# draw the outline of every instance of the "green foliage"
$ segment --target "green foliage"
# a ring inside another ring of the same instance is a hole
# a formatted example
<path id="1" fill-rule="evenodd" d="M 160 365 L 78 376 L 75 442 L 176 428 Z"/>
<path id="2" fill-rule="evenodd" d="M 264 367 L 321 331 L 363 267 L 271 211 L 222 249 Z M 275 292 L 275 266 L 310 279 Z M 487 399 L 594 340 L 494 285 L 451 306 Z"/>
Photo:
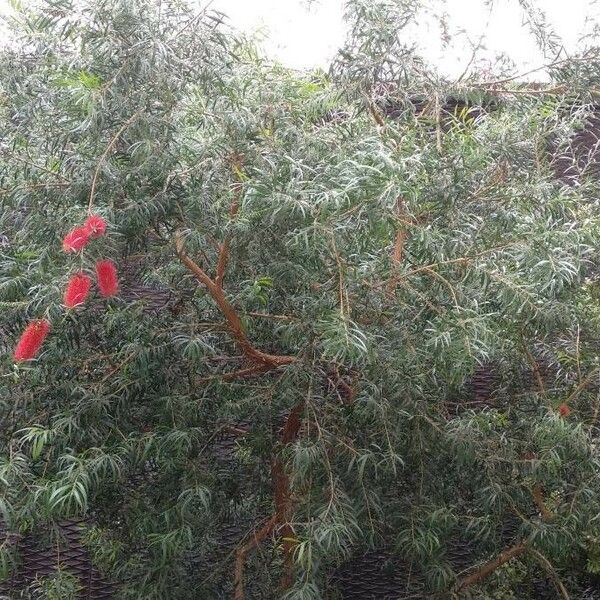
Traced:
<path id="1" fill-rule="evenodd" d="M 334 598 L 330 574 L 344 561 L 368 548 L 386 546 L 412 565 L 428 592 L 447 594 L 463 571 L 500 553 L 511 540 L 524 539 L 548 560 L 575 592 L 582 572 L 596 570 L 600 489 L 598 448 L 598 180 L 590 175 L 570 186 L 556 176 L 548 147 L 569 154 L 572 138 L 593 111 L 587 87 L 566 95 L 514 94 L 479 113 L 467 107 L 442 116 L 439 103 L 452 96 L 483 104 L 484 93 L 469 83 L 440 80 L 403 41 L 403 32 L 427 6 L 420 2 L 348 2 L 351 35 L 329 73 L 297 73 L 265 61 L 248 41 L 229 32 L 218 13 L 197 13 L 176 0 L 54 1 L 36 9 L 19 8 L 14 25 L 15 42 L 0 55 L 0 232 L 0 365 L 0 516 L 12 530 L 30 531 L 75 515 L 90 518 L 86 543 L 101 570 L 120 584 L 119 598 L 231 598 L 231 554 L 274 512 L 273 463 L 281 459 L 290 480 L 292 537 L 281 541 L 275 533 L 247 558 L 247 597 L 278 597 L 284 541 L 293 542 L 294 581 L 285 598 Z M 176 257 L 175 236 L 179 231 L 189 256 L 214 277 L 224 239 L 230 240 L 223 292 L 255 349 L 296 358 L 294 363 L 253 377 L 232 379 L 223 376 L 248 367 L 215 300 Z M 95 291 L 86 306 L 67 312 L 62 306 L 63 287 L 75 270 L 92 270 L 98 258 L 113 258 L 121 274 L 121 296 L 105 301 Z M 509 563 L 473 592 L 475 598 L 533 598 L 530 583 L 538 564 L 531 557 Z M 110 223 L 108 232 L 75 257 L 61 252 L 61 237 L 84 218 L 89 204 Z M 12 348 L 26 321 L 46 316 L 53 328 L 37 360 L 14 365 Z M 281 416 L 303 403 L 299 436 L 285 447 L 280 439 Z M 61 572 L 40 586 L 36 598 L 69 597 L 69 575 Z M 494 364 L 494 395 L 472 392 L 478 371 Z M 456 544 L 473 549 L 468 564 L 457 564 L 451 553 Z M 1 574 L 13 569 L 11 548 L 0 546 Z M 544 518 L 532 492 L 539 486 L 552 519 Z M 516 518 L 514 538 L 506 538 L 504 526 Z M 560 417 L 556 408 L 566 401 L 573 414 Z M 432 100 L 420 113 L 414 105 L 420 97 Z"/>
<path id="2" fill-rule="evenodd" d="M 33 600 L 76 600 L 80 595 L 81 588 L 77 578 L 67 572 L 57 570 L 56 574 L 38 579 L 29 587 L 27 598 Z"/>

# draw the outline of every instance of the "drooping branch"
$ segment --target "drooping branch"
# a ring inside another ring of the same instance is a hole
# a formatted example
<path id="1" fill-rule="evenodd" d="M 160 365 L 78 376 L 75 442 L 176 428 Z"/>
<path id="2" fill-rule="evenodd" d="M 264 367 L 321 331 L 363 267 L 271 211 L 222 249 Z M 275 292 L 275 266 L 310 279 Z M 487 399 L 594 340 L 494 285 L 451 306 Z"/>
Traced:
<path id="1" fill-rule="evenodd" d="M 542 554 L 534 548 L 529 548 L 529 552 L 541 563 L 544 568 L 548 573 L 552 579 L 558 592 L 560 593 L 564 600 L 571 600 L 569 593 L 560 579 L 556 571 L 548 559 Z"/>

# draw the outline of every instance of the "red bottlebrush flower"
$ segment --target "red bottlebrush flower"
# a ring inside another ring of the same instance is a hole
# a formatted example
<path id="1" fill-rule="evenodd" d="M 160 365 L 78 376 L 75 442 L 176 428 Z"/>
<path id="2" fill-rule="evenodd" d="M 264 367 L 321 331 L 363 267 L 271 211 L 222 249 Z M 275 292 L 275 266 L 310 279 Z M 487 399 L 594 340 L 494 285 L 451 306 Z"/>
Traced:
<path id="1" fill-rule="evenodd" d="M 116 267 L 112 261 L 108 260 L 101 260 L 96 263 L 96 271 L 99 289 L 102 295 L 106 297 L 112 296 L 116 294 L 118 290 L 118 279 Z"/>
<path id="2" fill-rule="evenodd" d="M 72 276 L 69 281 L 64 294 L 64 305 L 68 308 L 72 308 L 85 302 L 89 293 L 91 286 L 91 279 L 86 274 L 79 272 Z"/>
<path id="3" fill-rule="evenodd" d="M 559 414 L 563 417 L 567 417 L 571 414 L 571 410 L 569 406 L 564 403 L 559 406 L 558 410 Z"/>
<path id="4" fill-rule="evenodd" d="M 44 319 L 35 320 L 28 324 L 21 336 L 14 352 L 14 359 L 17 361 L 24 361 L 32 359 L 37 355 L 44 341 L 50 330 L 50 323 Z"/>
<path id="5" fill-rule="evenodd" d="M 96 238 L 101 236 L 105 233 L 107 225 L 105 220 L 101 216 L 97 215 L 90 215 L 84 223 L 84 227 L 91 238 Z"/>
<path id="6" fill-rule="evenodd" d="M 90 235 L 86 227 L 75 227 L 63 238 L 63 250 L 66 252 L 79 252 L 86 246 L 90 238 Z"/>

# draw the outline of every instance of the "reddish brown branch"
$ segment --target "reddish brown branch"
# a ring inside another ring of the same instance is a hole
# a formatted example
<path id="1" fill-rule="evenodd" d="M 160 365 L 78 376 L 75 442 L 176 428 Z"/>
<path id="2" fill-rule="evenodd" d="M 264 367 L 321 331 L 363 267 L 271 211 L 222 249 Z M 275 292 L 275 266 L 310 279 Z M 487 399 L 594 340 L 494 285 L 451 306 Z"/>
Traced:
<path id="1" fill-rule="evenodd" d="M 177 232 L 175 238 L 176 253 L 180 261 L 192 272 L 199 282 L 203 284 L 225 317 L 229 332 L 245 356 L 253 362 L 273 368 L 293 363 L 297 361 L 296 357 L 289 356 L 273 355 L 260 351 L 253 346 L 245 334 L 242 322 L 237 312 L 227 299 L 221 285 L 216 283 L 200 266 L 187 255 L 181 233 Z M 243 370 L 243 375 L 259 371 L 257 368 L 252 371 Z"/>
<path id="2" fill-rule="evenodd" d="M 341 395 L 342 399 L 345 404 L 352 404 L 356 396 L 355 382 L 356 378 L 354 376 L 352 386 L 342 379 L 341 377 L 337 385 L 342 388 L 343 394 Z"/>
<path id="3" fill-rule="evenodd" d="M 350 404 L 354 401 L 356 394 L 356 383 L 359 375 L 354 371 L 350 371 L 350 384 L 346 381 L 345 376 L 340 373 L 338 366 L 334 364 L 332 368 L 334 372 L 330 375 L 328 375 L 328 381 L 337 393 L 340 400 L 346 404 Z"/>
<path id="4" fill-rule="evenodd" d="M 401 265 L 404 255 L 404 250 L 408 235 L 405 225 L 405 218 L 406 213 L 404 200 L 402 196 L 398 196 L 396 203 L 396 214 L 398 222 L 392 253 L 392 259 L 393 267 L 396 272 Z M 390 280 L 388 284 L 388 291 L 391 292 L 396 288 L 398 281 L 398 276 L 396 273 Z"/>
<path id="5" fill-rule="evenodd" d="M 263 542 L 279 525 L 278 534 L 282 541 L 284 556 L 284 571 L 281 581 L 282 590 L 288 589 L 293 581 L 293 563 L 294 531 L 289 521 L 291 509 L 291 498 L 290 481 L 281 458 L 277 456 L 272 460 L 271 475 L 273 480 L 275 512 L 253 538 L 238 548 L 236 552 L 235 577 L 235 600 L 245 600 L 243 579 L 245 562 L 249 552 Z M 304 409 L 304 402 L 300 402 L 290 412 L 280 433 L 280 443 L 285 446 L 296 439 L 300 431 L 302 421 L 301 416 Z"/>
<path id="6" fill-rule="evenodd" d="M 396 203 L 396 212 L 398 224 L 392 257 L 394 265 L 398 267 L 401 263 L 403 258 L 405 245 L 408 235 L 407 231 L 404 225 L 405 221 L 406 212 L 404 199 L 402 196 L 398 196 Z"/>
<path id="7" fill-rule="evenodd" d="M 272 515 L 259 531 L 254 533 L 251 539 L 237 549 L 236 554 L 234 576 L 234 585 L 235 591 L 234 596 L 235 600 L 245 600 L 243 579 L 244 571 L 244 567 L 247 555 L 250 551 L 264 541 L 273 531 L 277 523 L 277 515 Z"/>
<path id="8" fill-rule="evenodd" d="M 408 235 L 405 229 L 398 228 L 396 235 L 393 252 L 392 259 L 395 265 L 399 265 L 401 264 L 404 252 L 404 248 Z"/>
<path id="9" fill-rule="evenodd" d="M 284 571 L 281 581 L 281 590 L 286 590 L 291 586 L 293 579 L 293 550 L 295 545 L 294 540 L 294 531 L 289 522 L 291 507 L 291 494 L 289 477 L 285 472 L 284 464 L 280 458 L 276 457 L 273 464 L 272 473 L 275 486 L 275 505 L 278 522 L 282 525 L 279 532 L 282 542 L 284 557 Z M 286 445 L 297 439 L 301 426 L 301 416 L 304 410 L 304 402 L 300 402 L 291 411 L 287 418 L 280 437 L 281 444 Z"/>
<path id="10" fill-rule="evenodd" d="M 180 261 L 183 263 L 208 290 L 212 294 L 212 289 L 216 287 L 214 282 L 202 268 L 191 259 L 185 253 L 183 240 L 180 233 L 178 231 L 175 238 L 176 252 Z"/>
<path id="11" fill-rule="evenodd" d="M 291 410 L 281 431 L 280 440 L 282 444 L 287 444 L 295 440 L 299 433 L 301 425 L 301 416 L 304 410 L 304 402 L 300 402 Z"/>
<path id="12" fill-rule="evenodd" d="M 268 371 L 272 368 L 272 365 L 264 364 L 260 364 L 255 366 L 229 373 L 226 373 L 221 376 L 221 379 L 225 381 L 229 381 L 240 378 L 244 378 L 253 376 L 261 374 Z"/>
<path id="13" fill-rule="evenodd" d="M 533 499 L 539 511 L 544 522 L 548 522 L 552 521 L 555 517 L 554 513 L 548 509 L 545 503 L 544 498 L 540 484 L 536 483 L 532 487 L 531 491 Z"/>
<path id="14" fill-rule="evenodd" d="M 495 558 L 485 563 L 479 567 L 471 574 L 461 579 L 456 586 L 457 591 L 462 591 L 473 585 L 475 585 L 481 582 L 497 569 L 509 561 L 513 558 L 520 556 L 527 552 L 528 548 L 527 543 L 521 542 L 503 551 Z"/>
<path id="15" fill-rule="evenodd" d="M 375 106 L 372 102 L 368 102 L 368 109 L 373 118 L 377 124 L 381 127 L 385 127 L 385 122 L 383 118 Z"/>
<path id="16" fill-rule="evenodd" d="M 546 392 L 541 373 L 539 367 L 539 365 L 535 358 L 532 354 L 527 346 L 524 336 L 522 334 L 522 344 L 523 348 L 531 369 L 536 379 L 539 389 L 542 394 L 545 394 Z"/>
<path id="17" fill-rule="evenodd" d="M 230 251 L 230 247 L 231 235 L 227 233 L 220 247 L 217 264 L 215 280 L 216 285 L 222 286 Z M 233 195 L 233 199 L 230 207 L 229 214 L 230 221 L 234 219 L 239 210 L 242 187 L 241 181 L 235 184 Z"/>
<path id="18" fill-rule="evenodd" d="M 278 531 L 278 535 L 282 539 L 282 543 L 284 558 L 284 570 L 281 581 L 281 587 L 283 590 L 288 589 L 292 582 L 293 578 L 293 550 L 294 544 L 293 540 L 294 532 L 289 522 L 289 515 L 291 504 L 290 483 L 281 458 L 275 458 L 273 462 L 271 472 L 274 485 L 275 514 L 277 523 L 281 525 Z"/>

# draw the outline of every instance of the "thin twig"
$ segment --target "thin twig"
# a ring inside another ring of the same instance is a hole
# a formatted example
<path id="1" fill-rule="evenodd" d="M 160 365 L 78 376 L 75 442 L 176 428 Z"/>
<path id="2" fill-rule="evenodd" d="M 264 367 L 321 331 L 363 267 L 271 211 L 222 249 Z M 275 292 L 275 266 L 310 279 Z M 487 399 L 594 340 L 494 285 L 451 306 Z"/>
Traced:
<path id="1" fill-rule="evenodd" d="M 438 154 L 442 154 L 442 134 L 441 111 L 441 106 L 439 97 L 436 93 L 435 100 L 435 109 L 436 131 L 436 147 Z"/>
<path id="2" fill-rule="evenodd" d="M 504 249 L 512 244 L 506 243 L 471 255 L 467 255 L 453 259 L 450 259 L 417 267 L 408 271 L 401 276 L 405 278 L 418 273 L 422 271 L 437 268 L 440 266 L 454 264 L 467 264 L 473 260 L 492 253 L 496 251 Z"/>
<path id="3" fill-rule="evenodd" d="M 343 266 L 337 247 L 335 240 L 335 235 L 331 232 L 331 239 L 332 251 L 336 262 L 338 273 L 338 289 L 340 313 L 343 318 L 347 318 L 349 314 L 349 308 L 346 304 L 345 299 L 345 289 L 343 273 Z"/>
<path id="4" fill-rule="evenodd" d="M 370 113 L 377 124 L 381 127 L 385 127 L 386 124 L 384 120 L 381 115 L 372 102 L 368 101 L 368 102 L 367 106 Z"/>
<path id="5" fill-rule="evenodd" d="M 456 309 L 460 309 L 456 293 L 453 286 L 448 280 L 438 273 L 432 269 L 425 269 L 424 271 L 447 286 L 453 298 Z"/>
<path id="6" fill-rule="evenodd" d="M 397 227 L 392 257 L 393 264 L 397 267 L 401 264 L 404 254 L 404 249 L 408 234 L 405 227 L 401 227 Z M 403 197 L 399 195 L 396 200 L 396 219 L 399 224 L 404 224 L 413 225 L 414 223 L 405 219 L 406 213 L 405 202 Z"/>
<path id="7" fill-rule="evenodd" d="M 500 80 L 485 82 L 474 82 L 469 85 L 476 87 L 486 87 L 500 85 L 511 82 L 542 70 L 558 66 L 562 64 L 577 62 L 588 62 L 591 57 L 584 56 L 582 57 L 571 57 L 554 61 L 537 67 L 533 69 Z"/>
<path id="8" fill-rule="evenodd" d="M 95 194 L 99 173 L 109 153 L 122 134 L 139 116 L 144 109 L 140 109 L 129 117 L 113 137 L 100 158 L 96 167 L 92 181 L 88 204 L 88 214 L 92 211 Z"/>
<path id="9" fill-rule="evenodd" d="M 598 416 L 600 413 L 600 392 L 598 392 L 596 398 L 596 403 L 592 419 L 592 424 L 596 424 L 598 420 Z"/>
<path id="10" fill-rule="evenodd" d="M 40 170 L 44 172 L 53 176 L 61 178 L 65 183 L 70 183 L 72 182 L 61 174 L 53 171 L 44 166 L 39 165 L 33 162 L 13 154 L 10 158 L 17 161 Z"/>
<path id="11" fill-rule="evenodd" d="M 591 371 L 588 375 L 575 389 L 569 396 L 565 401 L 565 404 L 569 404 L 573 400 L 584 390 L 591 381 L 594 376 L 600 371 L 600 366 Z"/>
<path id="12" fill-rule="evenodd" d="M 581 372 L 580 357 L 580 327 L 578 323 L 577 327 L 576 344 L 576 363 L 578 375 L 578 380 L 581 381 L 582 376 Z"/>
<path id="13" fill-rule="evenodd" d="M 272 314 L 257 312 L 246 312 L 245 315 L 257 318 L 269 319 L 270 320 L 288 321 L 292 322 L 293 321 L 297 321 L 298 317 L 287 315 Z"/>
<path id="14" fill-rule="evenodd" d="M 272 369 L 272 366 L 264 364 L 259 364 L 254 366 L 227 373 L 220 374 L 202 378 L 196 381 L 199 383 L 204 383 L 218 379 L 224 381 L 232 381 L 236 379 L 252 377 L 266 372 Z"/>
<path id="15" fill-rule="evenodd" d="M 392 254 L 392 266 L 396 272 L 401 265 L 404 255 L 405 244 L 408 238 L 407 225 L 414 225 L 414 223 L 405 219 L 406 214 L 404 198 L 400 195 L 396 198 L 396 219 L 397 223 L 396 232 Z M 393 293 L 398 284 L 398 278 L 396 274 L 388 281 L 387 289 L 388 293 Z"/>
<path id="16" fill-rule="evenodd" d="M 25 186 L 18 185 L 13 188 L 7 189 L 0 189 L 0 195 L 5 195 L 13 193 L 17 190 L 22 189 L 29 191 L 30 190 L 46 188 L 53 187 L 69 187 L 73 183 L 66 181 L 64 182 L 52 182 L 33 184 Z"/>

